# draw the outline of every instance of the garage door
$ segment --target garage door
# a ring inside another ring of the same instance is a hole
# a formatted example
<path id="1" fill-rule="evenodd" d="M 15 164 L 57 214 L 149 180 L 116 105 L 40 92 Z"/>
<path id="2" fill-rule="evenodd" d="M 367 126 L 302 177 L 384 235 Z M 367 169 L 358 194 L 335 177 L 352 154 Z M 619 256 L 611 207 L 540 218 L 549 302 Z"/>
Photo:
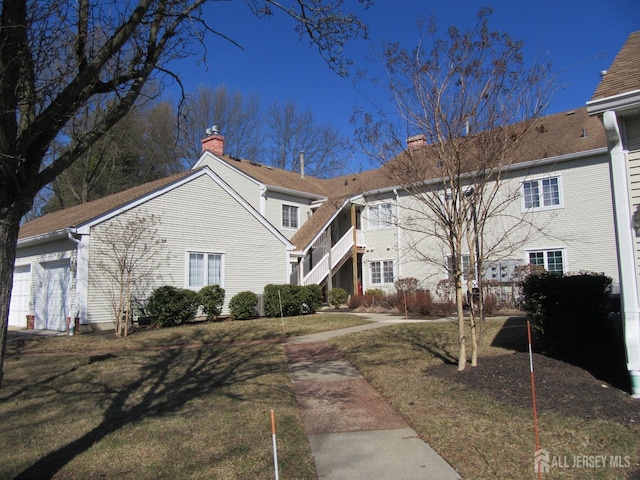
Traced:
<path id="1" fill-rule="evenodd" d="M 57 330 L 62 331 L 66 330 L 66 319 L 68 315 L 69 307 L 69 281 L 70 277 L 69 266 L 69 261 L 61 262 L 44 264 L 44 328 L 50 330 Z"/>
<path id="2" fill-rule="evenodd" d="M 31 265 L 23 265 L 21 266 L 16 266 L 14 270 L 12 293 L 10 302 L 9 319 L 9 326 L 26 327 L 26 315 L 29 314 L 29 305 L 31 293 Z"/>

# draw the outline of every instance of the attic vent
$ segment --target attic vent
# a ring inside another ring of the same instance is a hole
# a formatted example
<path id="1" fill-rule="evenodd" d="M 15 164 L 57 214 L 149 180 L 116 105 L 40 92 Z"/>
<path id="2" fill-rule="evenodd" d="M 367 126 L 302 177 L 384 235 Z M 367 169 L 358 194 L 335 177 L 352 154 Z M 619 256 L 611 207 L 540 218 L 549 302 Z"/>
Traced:
<path id="1" fill-rule="evenodd" d="M 581 138 L 582 136 L 582 138 L 586 138 L 587 136 L 587 132 L 586 128 L 582 128 Z"/>
<path id="2" fill-rule="evenodd" d="M 235 161 L 240 162 L 241 162 L 241 159 L 238 157 L 233 156 L 229 156 L 229 158 Z"/>
<path id="3" fill-rule="evenodd" d="M 272 170 L 273 170 L 273 167 L 271 166 L 267 166 L 269 165 L 265 166 L 267 169 Z"/>
<path id="4" fill-rule="evenodd" d="M 567 116 L 575 114 L 575 111 L 570 111 L 566 112 L 566 114 Z"/>
<path id="5" fill-rule="evenodd" d="M 258 163 L 254 162 L 249 162 L 251 165 L 259 167 L 262 166 Z"/>
<path id="6" fill-rule="evenodd" d="M 536 130 L 540 133 L 544 133 L 546 130 L 543 124 L 542 124 L 538 127 L 536 127 Z"/>

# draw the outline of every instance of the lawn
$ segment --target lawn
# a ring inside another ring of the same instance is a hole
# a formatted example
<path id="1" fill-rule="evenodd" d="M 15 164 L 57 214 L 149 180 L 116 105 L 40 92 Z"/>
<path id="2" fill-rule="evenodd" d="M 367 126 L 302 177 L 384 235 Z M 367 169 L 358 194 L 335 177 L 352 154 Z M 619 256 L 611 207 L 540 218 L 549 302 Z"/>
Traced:
<path id="1" fill-rule="evenodd" d="M 221 479 L 273 478 L 270 409 L 276 413 L 280 479 L 314 479 L 315 469 L 291 386 L 282 345 L 283 338 L 351 326 L 364 322 L 355 316 L 332 314 L 280 319 L 195 324 L 176 328 L 139 331 L 122 340 L 105 333 L 51 338 L 32 336 L 8 343 L 4 383 L 0 391 L 0 478 L 115 479 L 194 478 Z M 531 406 L 529 361 L 526 349 L 526 331 L 522 320 L 487 320 L 481 343 L 480 366 L 456 372 L 456 326 L 449 322 L 393 325 L 330 340 L 438 453 L 453 465 L 465 479 L 533 479 L 534 432 Z M 551 467 L 544 479 L 637 478 L 640 474 L 640 402 L 578 367 L 535 354 L 540 446 L 548 451 Z M 606 466 L 594 465 L 595 458 L 606 458 Z"/>
<path id="2" fill-rule="evenodd" d="M 318 314 L 311 316 L 238 322 L 203 323 L 168 329 L 142 330 L 120 340 L 103 333 L 48 338 L 33 336 L 10 342 L 5 363 L 5 378 L 0 391 L 0 478 L 113 479 L 197 478 L 208 479 L 274 478 L 270 410 L 275 410 L 280 478 L 315 478 L 315 470 L 301 418 L 292 391 L 281 340 L 287 337 L 348 327 L 365 322 L 355 316 Z"/>
<path id="3" fill-rule="evenodd" d="M 428 323 L 399 325 L 335 338 L 330 341 L 404 417 L 416 431 L 466 479 L 537 479 L 533 469 L 535 447 L 526 323 L 517 319 L 487 320 L 482 340 L 479 367 L 456 371 L 457 327 L 452 323 Z M 543 479 L 640 478 L 640 400 L 633 400 L 630 396 L 575 366 L 534 354 L 537 391 L 540 447 L 549 452 L 550 471 L 543 475 Z"/>

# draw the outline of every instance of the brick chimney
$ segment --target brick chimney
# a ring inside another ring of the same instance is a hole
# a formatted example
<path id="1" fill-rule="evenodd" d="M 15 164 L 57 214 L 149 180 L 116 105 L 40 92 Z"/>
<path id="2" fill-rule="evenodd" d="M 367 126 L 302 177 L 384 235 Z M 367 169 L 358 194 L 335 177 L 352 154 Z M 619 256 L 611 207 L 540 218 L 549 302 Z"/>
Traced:
<path id="1" fill-rule="evenodd" d="M 206 137 L 201 140 L 202 148 L 202 153 L 208 151 L 216 155 L 224 155 L 224 136 L 219 134 L 219 130 L 217 125 L 214 126 L 206 130 Z"/>
<path id="2" fill-rule="evenodd" d="M 426 138 L 425 134 L 419 134 L 407 138 L 407 146 L 409 150 L 414 151 L 426 146 L 427 145 Z"/>

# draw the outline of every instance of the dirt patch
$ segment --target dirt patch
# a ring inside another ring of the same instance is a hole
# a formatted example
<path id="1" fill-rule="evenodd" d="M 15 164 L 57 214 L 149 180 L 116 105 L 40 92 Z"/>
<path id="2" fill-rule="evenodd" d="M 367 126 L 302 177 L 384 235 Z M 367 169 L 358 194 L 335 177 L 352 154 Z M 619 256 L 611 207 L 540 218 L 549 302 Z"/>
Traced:
<path id="1" fill-rule="evenodd" d="M 587 419 L 602 419 L 615 421 L 623 424 L 632 422 L 640 424 L 640 401 L 632 399 L 628 392 L 619 389 L 595 377 L 586 370 L 562 361 L 534 353 L 535 381 L 538 412 L 555 412 L 565 415 L 572 415 Z M 480 391 L 505 404 L 529 409 L 532 404 L 529 356 L 525 351 L 515 353 L 481 358 L 477 367 L 468 367 L 459 373 L 454 365 L 441 365 L 424 370 L 426 375 L 439 377 L 461 384 L 470 389 Z"/>

